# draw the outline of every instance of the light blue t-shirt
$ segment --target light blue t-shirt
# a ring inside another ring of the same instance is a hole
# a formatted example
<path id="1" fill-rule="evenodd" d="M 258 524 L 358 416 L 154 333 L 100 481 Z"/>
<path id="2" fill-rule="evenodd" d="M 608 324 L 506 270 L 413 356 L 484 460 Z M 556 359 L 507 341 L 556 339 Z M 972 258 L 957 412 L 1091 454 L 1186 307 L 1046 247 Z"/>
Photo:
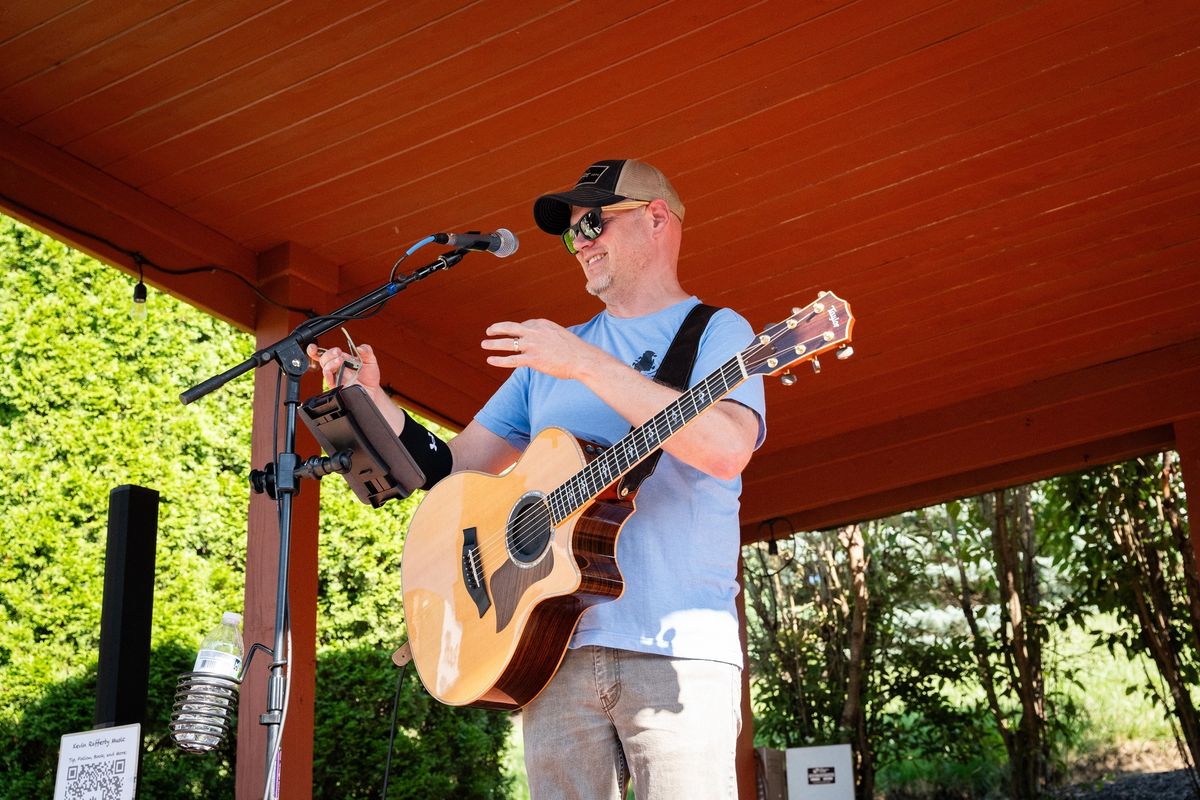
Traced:
<path id="1" fill-rule="evenodd" d="M 625 524 L 618 539 L 618 561 L 626 582 L 622 597 L 591 607 L 582 617 L 570 646 L 600 645 L 635 651 L 742 664 L 735 599 L 738 588 L 736 573 L 740 544 L 738 513 L 742 479 L 718 480 L 664 453 L 653 475 L 643 483 L 636 499 L 636 511 Z M 483 426 L 523 451 L 533 435 L 549 426 L 559 426 L 580 437 L 608 445 L 628 434 L 631 425 L 579 381 L 557 379 L 526 368 L 518 368 L 475 417 Z M 693 297 L 658 312 L 639 318 L 618 318 L 605 311 L 570 331 L 651 377 L 689 310 L 700 301 Z M 723 308 L 712 317 L 701 339 L 690 383 L 697 383 L 751 343 L 755 332 L 738 313 Z M 753 376 L 725 396 L 755 410 L 759 420 L 758 446 L 765 437 L 765 413 L 762 377 Z"/>

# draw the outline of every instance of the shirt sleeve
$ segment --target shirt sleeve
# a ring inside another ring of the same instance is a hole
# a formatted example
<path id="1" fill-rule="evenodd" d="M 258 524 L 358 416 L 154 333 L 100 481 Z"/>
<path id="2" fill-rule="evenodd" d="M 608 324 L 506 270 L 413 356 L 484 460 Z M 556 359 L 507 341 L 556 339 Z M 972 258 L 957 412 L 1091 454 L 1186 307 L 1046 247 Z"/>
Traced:
<path id="1" fill-rule="evenodd" d="M 731 309 L 723 308 L 713 316 L 702 337 L 697 359 L 691 375 L 692 385 L 719 368 L 729 359 L 750 345 L 754 339 L 754 331 L 746 320 Z M 766 435 L 764 382 L 761 375 L 752 375 L 722 399 L 736 401 L 754 411 L 758 419 L 759 429 L 754 449 L 762 445 Z"/>
<path id="2" fill-rule="evenodd" d="M 475 416 L 475 420 L 493 433 L 505 439 L 511 446 L 523 452 L 531 440 L 531 428 L 529 402 L 531 370 L 526 367 L 518 367 L 507 379 Z"/>

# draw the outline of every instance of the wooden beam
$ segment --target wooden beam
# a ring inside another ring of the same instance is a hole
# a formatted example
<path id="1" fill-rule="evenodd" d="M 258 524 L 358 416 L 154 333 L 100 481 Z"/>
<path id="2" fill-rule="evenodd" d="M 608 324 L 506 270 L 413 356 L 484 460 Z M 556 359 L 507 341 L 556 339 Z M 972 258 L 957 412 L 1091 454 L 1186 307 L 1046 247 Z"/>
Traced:
<path id="1" fill-rule="evenodd" d="M 750 467 L 743 496 L 744 540 L 762 539 L 757 530 L 764 520 L 781 517 L 789 520 L 797 530 L 822 528 L 880 516 L 1002 486 L 1026 482 L 1167 447 L 1173 443 L 1172 421 L 1194 414 L 1196 396 L 1200 396 L 1200 340 L 1196 340 L 900 419 L 886 425 L 855 431 L 776 452 Z"/>
<path id="2" fill-rule="evenodd" d="M 6 213 L 105 262 L 135 275 L 138 267 L 128 253 L 136 251 L 155 264 L 174 270 L 215 265 L 227 271 L 203 270 L 183 276 L 146 267 L 144 281 L 245 330 L 253 329 L 258 299 L 246 282 L 257 283 L 257 262 L 253 252 L 70 155 L 8 125 L 0 124 L 0 206 Z"/>
<path id="3" fill-rule="evenodd" d="M 311 797 L 314 715 L 319 499 L 319 483 L 304 480 L 294 498 L 288 570 L 291 647 L 288 669 L 290 685 L 282 744 L 281 781 L 283 796 L 304 800 Z M 276 503 L 264 495 L 251 495 L 247 544 L 245 606 L 245 641 L 273 643 L 280 550 Z M 239 708 L 236 796 L 239 800 L 258 800 L 264 792 L 266 732 L 258 716 L 267 710 L 267 660 L 258 660 L 244 680 Z M 326 307 L 330 295 L 297 275 L 297 270 L 309 274 L 316 258 L 303 249 L 285 245 L 263 254 L 261 271 L 269 276 L 263 287 L 293 306 Z M 256 371 L 251 464 L 258 468 L 274 460 L 279 446 L 271 439 L 276 414 L 285 410 L 276 408 L 276 369 L 270 367 Z M 264 305 L 256 326 L 256 347 L 263 348 L 286 336 L 304 317 L 272 305 Z M 303 425 L 298 425 L 296 451 L 302 455 L 320 451 Z M 302 380 L 301 397 L 306 398 L 321 392 L 319 373 L 312 371 Z"/>
<path id="4" fill-rule="evenodd" d="M 875 519 L 961 497 L 973 496 L 1004 487 L 1023 484 L 1171 448 L 1174 442 L 1170 426 L 1158 426 L 1150 429 L 1047 453 L 1037 456 L 895 488 L 778 516 L 772 520 L 760 520 L 742 525 L 742 543 L 762 541 L 789 530 L 796 532 L 822 530 L 871 519 Z"/>

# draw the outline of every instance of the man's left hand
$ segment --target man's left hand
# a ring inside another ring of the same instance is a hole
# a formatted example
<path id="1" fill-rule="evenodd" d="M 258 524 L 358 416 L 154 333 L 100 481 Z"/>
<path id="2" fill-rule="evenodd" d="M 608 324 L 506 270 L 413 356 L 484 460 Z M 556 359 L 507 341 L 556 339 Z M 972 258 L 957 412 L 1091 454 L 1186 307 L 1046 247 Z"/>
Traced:
<path id="1" fill-rule="evenodd" d="M 532 319 L 523 323 L 511 322 L 496 322 L 486 329 L 487 338 L 481 342 L 482 349 L 501 353 L 486 358 L 489 365 L 507 368 L 525 366 L 560 379 L 579 379 L 592 366 L 602 359 L 612 359 L 606 353 L 582 340 L 558 324 L 545 319 Z"/>

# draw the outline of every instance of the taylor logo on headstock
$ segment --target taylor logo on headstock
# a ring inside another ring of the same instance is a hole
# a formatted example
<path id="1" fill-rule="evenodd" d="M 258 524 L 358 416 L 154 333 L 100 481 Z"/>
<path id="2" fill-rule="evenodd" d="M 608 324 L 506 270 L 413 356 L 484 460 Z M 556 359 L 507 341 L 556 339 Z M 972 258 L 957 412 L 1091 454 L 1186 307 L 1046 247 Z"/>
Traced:
<path id="1" fill-rule="evenodd" d="M 795 383 L 796 377 L 789 371 L 791 366 L 806 361 L 811 362 L 815 373 L 822 370 L 818 356 L 836 348 L 838 360 L 844 360 L 854 354 L 849 344 L 854 320 L 847 302 L 830 292 L 821 292 L 815 302 L 803 308 L 794 308 L 791 315 L 783 321 L 767 328 L 758 337 L 758 344 L 742 352 L 748 374 L 780 374 L 783 384 L 789 386 Z"/>

